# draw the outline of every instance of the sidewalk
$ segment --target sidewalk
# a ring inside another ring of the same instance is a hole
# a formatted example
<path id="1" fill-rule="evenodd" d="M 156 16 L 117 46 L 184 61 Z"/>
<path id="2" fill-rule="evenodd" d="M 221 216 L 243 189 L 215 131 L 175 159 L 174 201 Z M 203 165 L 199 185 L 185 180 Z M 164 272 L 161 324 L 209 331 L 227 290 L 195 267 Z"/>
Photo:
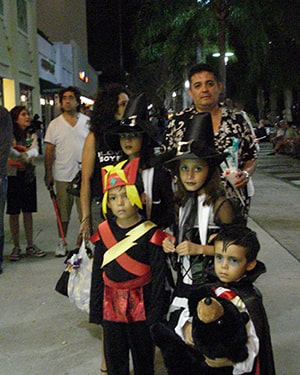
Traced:
<path id="1" fill-rule="evenodd" d="M 38 162 L 37 175 L 40 182 L 38 188 L 39 212 L 34 215 L 35 243 L 48 253 L 45 258 L 37 259 L 25 258 L 18 262 L 8 262 L 7 257 L 12 247 L 9 238 L 7 220 L 6 224 L 6 239 L 4 273 L 0 277 L 0 375 L 98 375 L 100 366 L 100 327 L 88 323 L 88 315 L 80 311 L 63 296 L 54 291 L 55 284 L 64 268 L 62 259 L 53 257 L 57 239 L 55 215 L 49 195 L 43 183 L 43 168 L 41 158 Z M 276 188 L 269 197 L 270 203 L 264 206 L 262 185 L 274 186 L 274 178 L 257 173 L 255 181 L 256 193 L 251 210 L 249 226 L 257 232 L 261 245 L 260 259 L 266 264 L 268 272 L 256 282 L 264 297 L 264 302 L 270 322 L 277 373 L 279 375 L 300 375 L 300 364 L 298 358 L 300 351 L 300 332 L 298 320 L 300 308 L 300 299 L 299 286 L 300 274 L 299 263 L 291 253 L 276 240 L 269 226 L 273 227 L 275 219 L 278 224 L 276 232 L 280 231 L 281 216 L 286 210 L 286 200 L 282 201 L 282 190 L 289 197 L 291 186 L 276 179 Z M 71 249 L 75 244 L 78 226 L 74 209 L 68 237 Z M 290 238 L 299 239 L 299 231 L 295 226 L 289 225 Z M 156 375 L 165 375 L 161 361 L 158 361 Z M 278 207 L 274 218 L 272 202 Z M 296 191 L 292 191 L 291 199 L 295 202 Z M 286 226 L 281 225 L 284 233 Z"/>

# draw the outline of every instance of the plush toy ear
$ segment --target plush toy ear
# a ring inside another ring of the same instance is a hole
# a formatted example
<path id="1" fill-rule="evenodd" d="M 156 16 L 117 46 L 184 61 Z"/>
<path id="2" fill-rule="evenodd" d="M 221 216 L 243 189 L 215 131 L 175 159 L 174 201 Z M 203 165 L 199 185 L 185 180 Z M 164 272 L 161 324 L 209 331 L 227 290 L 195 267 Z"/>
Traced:
<path id="1" fill-rule="evenodd" d="M 213 291 L 209 286 L 205 285 L 193 290 L 189 298 L 189 305 L 190 315 L 193 316 L 197 316 L 197 310 L 198 302 L 204 298 L 207 297 L 212 297 L 214 296 L 214 292 Z"/>
<path id="2" fill-rule="evenodd" d="M 210 323 L 216 321 L 221 318 L 224 314 L 224 309 L 221 303 L 214 298 L 210 297 L 206 297 L 199 302 L 197 308 L 197 315 L 200 321 L 204 322 L 205 324 Z"/>

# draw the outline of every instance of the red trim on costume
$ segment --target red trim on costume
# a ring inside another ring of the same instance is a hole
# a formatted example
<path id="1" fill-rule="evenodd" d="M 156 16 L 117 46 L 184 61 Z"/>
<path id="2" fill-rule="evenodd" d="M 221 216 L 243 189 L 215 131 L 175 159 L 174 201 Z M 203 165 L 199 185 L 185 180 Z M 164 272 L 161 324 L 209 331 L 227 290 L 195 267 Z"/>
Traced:
<path id="1" fill-rule="evenodd" d="M 175 237 L 165 232 L 160 229 L 157 229 L 154 233 L 150 240 L 150 244 L 151 243 L 155 245 L 162 246 L 162 242 L 165 238 L 169 237 Z"/>
<path id="2" fill-rule="evenodd" d="M 104 284 L 112 288 L 123 289 L 131 289 L 139 287 L 146 285 L 152 281 L 152 273 L 150 272 L 144 275 L 131 280 L 126 281 L 122 282 L 115 282 L 108 278 L 105 272 L 104 271 L 102 275 L 104 283 Z"/>
<path id="3" fill-rule="evenodd" d="M 137 261 L 129 256 L 125 253 L 121 254 L 123 255 L 118 256 L 115 260 L 119 263 L 122 268 L 131 273 L 139 277 L 142 277 L 150 272 L 150 266 L 146 264 Z M 107 249 L 109 249 L 117 243 L 117 241 L 113 234 L 109 225 L 108 221 L 103 221 L 98 227 L 98 231 L 100 234 L 103 242 Z"/>
<path id="4" fill-rule="evenodd" d="M 225 290 L 227 291 L 224 291 L 220 294 L 218 294 L 218 297 L 225 298 L 223 299 L 231 300 L 238 296 L 237 295 L 234 291 L 230 290 Z M 212 288 L 214 291 L 218 288 Z"/>
<path id="5" fill-rule="evenodd" d="M 89 239 L 92 243 L 94 243 L 100 240 L 101 238 L 98 228 L 97 229 L 94 233 L 93 233 Z"/>
<path id="6" fill-rule="evenodd" d="M 109 224 L 107 220 L 103 222 L 98 226 L 98 230 L 101 236 L 103 242 L 106 248 L 109 249 L 113 246 L 118 242 L 112 232 Z"/>
<path id="7" fill-rule="evenodd" d="M 260 367 L 260 363 L 259 354 L 258 355 L 256 358 L 255 370 L 254 375 L 261 375 Z"/>
<path id="8" fill-rule="evenodd" d="M 115 260 L 127 271 L 137 276 L 142 276 L 150 271 L 150 266 L 146 264 L 140 262 L 132 258 L 125 253 L 124 253 Z"/>

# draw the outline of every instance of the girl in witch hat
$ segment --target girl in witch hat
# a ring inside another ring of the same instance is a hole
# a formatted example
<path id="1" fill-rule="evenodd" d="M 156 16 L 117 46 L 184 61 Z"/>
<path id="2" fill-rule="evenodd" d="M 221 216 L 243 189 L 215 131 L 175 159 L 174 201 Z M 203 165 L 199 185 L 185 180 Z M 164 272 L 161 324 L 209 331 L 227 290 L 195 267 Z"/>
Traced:
<path id="1" fill-rule="evenodd" d="M 141 158 L 139 167 L 143 182 L 145 194 L 145 198 L 143 206 L 143 212 L 144 216 L 156 223 L 159 227 L 164 229 L 168 228 L 172 229 L 175 221 L 174 208 L 174 203 L 172 187 L 172 180 L 170 172 L 163 166 L 157 164 L 154 154 L 154 148 L 159 146 L 157 140 L 157 134 L 155 129 L 148 119 L 147 101 L 145 95 L 142 94 L 130 100 L 126 108 L 123 119 L 114 126 L 106 136 L 106 141 L 109 146 L 113 148 L 121 147 L 124 155 L 124 159 L 132 160 L 137 157 Z"/>
<path id="2" fill-rule="evenodd" d="M 221 226 L 231 224 L 240 220 L 240 211 L 236 207 L 232 200 L 226 198 L 220 179 L 219 165 L 226 157 L 226 153 L 218 153 L 215 148 L 212 128 L 211 117 L 210 113 L 200 113 L 195 115 L 182 141 L 178 143 L 177 152 L 175 156 L 166 163 L 178 178 L 178 193 L 180 201 L 178 220 L 178 228 L 176 232 L 176 237 L 166 238 L 163 242 L 163 250 L 170 255 L 173 264 L 177 272 L 177 280 L 173 300 L 169 309 L 170 325 L 174 328 L 180 321 L 180 325 L 185 317 L 181 317 L 180 313 L 187 305 L 187 298 L 194 287 L 205 282 L 208 268 L 213 265 L 213 258 L 214 252 L 213 239 Z"/>

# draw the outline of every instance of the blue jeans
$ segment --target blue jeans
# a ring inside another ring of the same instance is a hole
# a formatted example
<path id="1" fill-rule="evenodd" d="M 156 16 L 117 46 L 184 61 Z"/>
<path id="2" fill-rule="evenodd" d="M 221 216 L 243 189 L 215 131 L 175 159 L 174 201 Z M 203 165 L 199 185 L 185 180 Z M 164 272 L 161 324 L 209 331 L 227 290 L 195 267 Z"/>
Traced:
<path id="1" fill-rule="evenodd" d="M 4 237 L 4 213 L 6 200 L 7 194 L 7 176 L 5 175 L 1 175 L 0 178 L 0 267 L 3 261 Z"/>

